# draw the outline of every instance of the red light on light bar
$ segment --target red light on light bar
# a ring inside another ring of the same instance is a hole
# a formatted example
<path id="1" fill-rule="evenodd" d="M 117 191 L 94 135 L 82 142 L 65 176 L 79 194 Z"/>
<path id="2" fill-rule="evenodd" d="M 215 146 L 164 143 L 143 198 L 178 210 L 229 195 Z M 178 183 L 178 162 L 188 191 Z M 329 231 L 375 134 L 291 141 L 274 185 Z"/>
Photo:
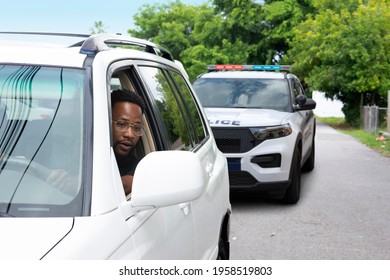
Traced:
<path id="1" fill-rule="evenodd" d="M 215 65 L 215 70 L 241 70 L 243 69 L 243 65 Z"/>

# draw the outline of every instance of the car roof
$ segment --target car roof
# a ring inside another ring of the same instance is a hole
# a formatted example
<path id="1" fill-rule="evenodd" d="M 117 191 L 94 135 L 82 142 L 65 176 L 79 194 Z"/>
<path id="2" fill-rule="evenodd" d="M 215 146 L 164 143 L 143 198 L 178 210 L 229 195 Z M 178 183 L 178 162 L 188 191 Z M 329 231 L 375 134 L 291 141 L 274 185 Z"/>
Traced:
<path id="1" fill-rule="evenodd" d="M 85 35 L 53 33 L 5 32 L 0 32 L 0 63 L 30 64 L 54 66 L 77 67 L 83 67 L 85 59 L 89 56 L 93 57 L 108 50 L 112 53 L 116 53 L 119 56 L 125 57 L 150 56 L 152 54 L 160 57 L 161 61 L 169 60 L 175 62 L 171 54 L 163 48 L 148 41 L 127 36 L 108 34 Z M 66 44 L 64 40 L 55 39 L 49 40 L 53 36 L 71 37 L 74 35 L 73 41 L 68 41 Z M 7 37 L 4 40 L 4 35 L 17 35 L 16 39 Z M 31 41 L 31 36 L 36 37 Z M 124 46 L 128 48 L 117 48 Z M 136 47 L 136 49 L 127 47 Z"/>
<path id="2" fill-rule="evenodd" d="M 13 44 L 6 45 L 2 45 L 0 41 L 0 62 L 3 63 L 28 64 L 45 65 L 52 66 L 59 65 L 67 67 L 82 67 L 85 59 L 86 55 L 79 52 L 80 48 L 46 47 L 48 46 L 35 46 L 27 45 L 29 46 L 11 45 Z"/>

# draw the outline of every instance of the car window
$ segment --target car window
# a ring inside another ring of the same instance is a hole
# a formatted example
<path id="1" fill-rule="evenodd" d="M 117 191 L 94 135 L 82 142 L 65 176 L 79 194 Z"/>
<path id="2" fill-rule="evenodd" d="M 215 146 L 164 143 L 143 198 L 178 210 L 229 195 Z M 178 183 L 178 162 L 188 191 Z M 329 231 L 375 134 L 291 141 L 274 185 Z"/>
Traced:
<path id="1" fill-rule="evenodd" d="M 303 94 L 304 94 L 304 92 L 300 84 L 297 80 L 293 80 L 293 86 L 294 100 L 298 95 Z"/>
<path id="2" fill-rule="evenodd" d="M 81 214 L 81 205 L 78 201 L 81 193 L 81 172 L 83 149 L 83 106 L 84 74 L 83 70 L 49 67 L 44 67 L 21 65 L 1 65 L 0 70 L 0 120 L 0 212 L 15 216 L 73 216 Z M 59 176 L 49 177 L 55 173 Z M 59 181 L 68 185 L 60 185 Z M 61 180 L 54 180 L 59 178 L 61 173 Z"/>
<path id="3" fill-rule="evenodd" d="M 151 91 L 154 102 L 161 119 L 163 120 L 164 127 L 160 129 L 165 131 L 168 136 L 169 145 L 169 149 L 176 150 L 190 150 L 193 146 L 193 135 L 188 131 L 191 131 L 191 125 L 186 120 L 186 116 L 185 109 L 178 105 L 178 97 L 172 89 L 172 83 L 167 76 L 167 73 L 160 68 L 145 66 L 140 67 L 142 75 Z"/>
<path id="4" fill-rule="evenodd" d="M 190 130 L 194 143 L 197 144 L 201 142 L 205 139 L 207 132 L 204 125 L 204 121 L 201 116 L 198 106 L 197 106 L 189 88 L 184 78 L 179 74 L 175 72 L 171 71 L 171 74 L 176 84 L 180 91 L 181 92 L 177 94 L 181 97 L 182 106 L 186 108 L 185 114 L 187 118 L 187 122 L 191 124 Z"/>
<path id="5" fill-rule="evenodd" d="M 272 109 L 284 111 L 288 110 L 289 102 L 289 93 L 287 80 L 283 79 L 251 79 L 233 78 L 229 79 L 219 78 L 200 78 L 194 82 L 194 88 L 201 102 L 204 107 L 221 107 L 244 108 L 253 108 Z"/>
<path id="6" fill-rule="evenodd" d="M 137 94 L 141 93 L 135 89 L 134 82 L 134 67 L 127 67 L 125 68 L 121 68 L 118 70 L 114 71 L 113 75 L 109 79 L 110 81 L 109 85 L 110 89 L 107 96 L 110 104 L 111 104 L 111 92 L 115 90 L 122 89 L 130 90 L 135 92 Z M 138 144 L 134 148 L 131 153 L 136 159 L 141 160 L 146 154 L 155 149 L 153 141 L 150 137 L 150 133 L 147 119 L 145 115 L 147 114 L 143 115 L 142 124 L 144 128 L 144 134 L 139 140 Z M 109 108 L 110 116 L 112 115 L 111 105 Z M 112 132 L 111 130 L 110 138 L 112 139 Z"/>

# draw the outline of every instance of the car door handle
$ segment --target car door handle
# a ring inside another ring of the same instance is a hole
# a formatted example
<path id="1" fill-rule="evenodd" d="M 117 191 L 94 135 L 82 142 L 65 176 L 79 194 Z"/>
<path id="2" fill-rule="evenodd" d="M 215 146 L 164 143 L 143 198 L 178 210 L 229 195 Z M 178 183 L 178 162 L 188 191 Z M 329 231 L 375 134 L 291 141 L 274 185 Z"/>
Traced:
<path id="1" fill-rule="evenodd" d="M 206 166 L 205 170 L 207 174 L 211 175 L 212 171 L 213 171 L 214 165 L 213 163 L 208 163 Z"/>
<path id="2" fill-rule="evenodd" d="M 190 202 L 185 202 L 187 203 L 183 203 L 179 204 L 179 208 L 183 211 L 184 215 L 188 215 L 189 211 L 189 208 Z"/>

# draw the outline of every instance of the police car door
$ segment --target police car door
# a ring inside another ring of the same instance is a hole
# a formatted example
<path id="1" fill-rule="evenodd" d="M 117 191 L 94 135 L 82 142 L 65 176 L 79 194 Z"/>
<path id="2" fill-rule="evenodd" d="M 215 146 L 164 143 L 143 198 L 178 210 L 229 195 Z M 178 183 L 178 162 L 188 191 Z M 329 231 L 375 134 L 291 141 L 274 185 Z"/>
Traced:
<path id="1" fill-rule="evenodd" d="M 312 138 L 313 138 L 313 129 L 314 131 L 313 124 L 313 115 L 310 110 L 306 110 L 304 111 L 300 111 L 295 114 L 299 114 L 300 118 L 301 126 L 301 130 L 303 134 L 302 137 L 302 155 L 306 155 L 310 147 Z M 300 83 L 297 79 L 293 79 L 293 90 L 295 99 L 299 94 L 301 94 L 305 95 L 304 91 Z"/>

